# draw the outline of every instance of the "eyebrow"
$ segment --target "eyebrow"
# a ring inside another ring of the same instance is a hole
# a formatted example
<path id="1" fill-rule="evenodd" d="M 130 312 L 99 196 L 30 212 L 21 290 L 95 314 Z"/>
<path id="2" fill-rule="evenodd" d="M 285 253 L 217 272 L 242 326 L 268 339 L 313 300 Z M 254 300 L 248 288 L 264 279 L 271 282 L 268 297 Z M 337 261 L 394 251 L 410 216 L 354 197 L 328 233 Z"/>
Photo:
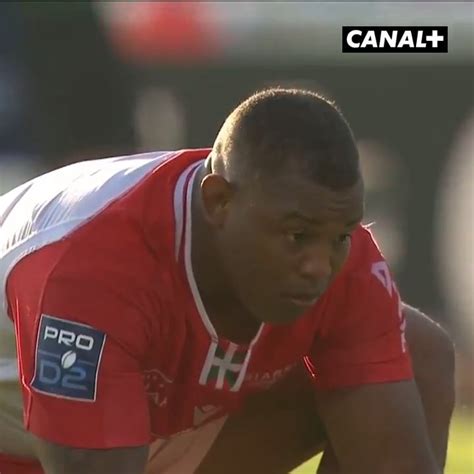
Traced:
<path id="1" fill-rule="evenodd" d="M 287 221 L 288 220 L 297 219 L 306 221 L 314 225 L 321 225 L 324 223 L 319 220 L 306 216 L 296 211 L 295 211 L 288 213 L 283 216 L 283 220 Z M 358 218 L 350 221 L 345 224 L 346 227 L 350 227 L 354 226 L 358 224 L 362 221 L 363 217 L 362 215 Z"/>

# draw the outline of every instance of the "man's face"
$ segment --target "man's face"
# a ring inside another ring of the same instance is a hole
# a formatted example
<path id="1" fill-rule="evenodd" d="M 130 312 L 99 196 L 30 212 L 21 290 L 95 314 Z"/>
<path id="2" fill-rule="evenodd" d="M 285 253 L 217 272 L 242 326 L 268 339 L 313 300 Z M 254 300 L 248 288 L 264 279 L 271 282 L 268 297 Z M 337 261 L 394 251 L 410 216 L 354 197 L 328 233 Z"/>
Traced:
<path id="1" fill-rule="evenodd" d="M 238 190 L 226 206 L 225 220 L 216 231 L 217 250 L 233 290 L 240 301 L 258 320 L 273 323 L 286 323 L 295 320 L 314 304 L 341 268 L 350 251 L 350 235 L 360 222 L 363 212 L 363 187 L 362 180 L 352 187 L 339 191 L 334 191 L 316 184 L 298 172 L 279 173 L 276 177 L 263 178 L 244 189 Z"/>

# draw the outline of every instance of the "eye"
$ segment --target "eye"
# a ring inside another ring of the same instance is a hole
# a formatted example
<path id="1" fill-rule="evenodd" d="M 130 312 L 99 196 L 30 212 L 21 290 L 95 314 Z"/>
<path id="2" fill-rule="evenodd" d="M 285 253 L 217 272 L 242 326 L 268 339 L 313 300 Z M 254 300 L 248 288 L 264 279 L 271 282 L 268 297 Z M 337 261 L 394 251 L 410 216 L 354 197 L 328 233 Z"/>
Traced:
<path id="1" fill-rule="evenodd" d="M 297 244 L 301 244 L 307 241 L 310 237 L 310 236 L 306 231 L 302 230 L 297 230 L 299 231 L 290 231 L 286 233 L 286 236 L 291 243 Z"/>

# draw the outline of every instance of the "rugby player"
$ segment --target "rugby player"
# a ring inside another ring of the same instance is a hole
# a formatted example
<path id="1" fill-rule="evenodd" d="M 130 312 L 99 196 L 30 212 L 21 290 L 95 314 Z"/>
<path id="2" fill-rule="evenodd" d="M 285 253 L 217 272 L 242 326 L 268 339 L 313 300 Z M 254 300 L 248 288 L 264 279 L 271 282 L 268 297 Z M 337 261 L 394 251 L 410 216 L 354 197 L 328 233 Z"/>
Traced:
<path id="1" fill-rule="evenodd" d="M 286 472 L 324 448 L 320 473 L 436 474 L 442 471 L 453 404 L 453 347 L 443 330 L 415 309 L 404 306 L 387 264 L 368 229 L 363 226 L 364 194 L 356 145 L 349 125 L 335 106 L 314 92 L 271 88 L 254 95 L 238 106 L 225 121 L 212 148 L 127 156 L 77 163 L 52 171 L 10 191 L 0 199 L 0 266 L 2 305 L 5 314 L 1 314 L 0 467 L 1 474 L 47 474 L 265 473 Z M 8 356 L 19 372 L 7 365 Z"/>

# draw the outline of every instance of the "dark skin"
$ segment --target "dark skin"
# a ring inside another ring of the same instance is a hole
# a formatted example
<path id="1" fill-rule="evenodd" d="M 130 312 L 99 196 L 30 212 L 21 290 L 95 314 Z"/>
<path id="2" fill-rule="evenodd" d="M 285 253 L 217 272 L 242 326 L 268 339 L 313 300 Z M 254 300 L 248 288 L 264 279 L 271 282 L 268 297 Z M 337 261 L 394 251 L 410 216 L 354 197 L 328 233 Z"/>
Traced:
<path id="1" fill-rule="evenodd" d="M 198 474 L 241 474 L 283 474 L 291 471 L 324 450 L 317 474 L 343 474 L 336 456 L 325 431 L 315 400 L 315 390 L 303 366 L 299 365 L 284 379 L 266 391 L 254 395 L 247 400 L 243 409 L 229 417 L 198 470 Z M 416 385 L 422 400 L 431 445 L 441 472 L 445 464 L 450 421 L 454 405 L 454 347 L 449 335 L 438 325 L 417 309 L 404 304 L 403 309 L 407 321 L 406 336 L 414 369 Z M 373 456 L 379 455 L 374 449 Z"/>
<path id="2" fill-rule="evenodd" d="M 211 174 L 203 167 L 195 179 L 201 185 L 194 188 L 193 225 L 193 266 L 201 295 L 207 310 L 218 333 L 237 342 L 244 342 L 252 339 L 262 322 L 275 324 L 288 323 L 299 317 L 311 306 L 341 268 L 350 250 L 350 235 L 363 217 L 363 185 L 361 179 L 353 187 L 340 191 L 333 191 L 301 178 L 301 172 L 290 170 L 270 179 L 259 179 L 243 185 L 238 182 L 230 183 L 220 174 Z"/>
<path id="3" fill-rule="evenodd" d="M 251 340 L 262 322 L 276 324 L 289 323 L 302 315 L 325 289 L 343 265 L 350 249 L 350 234 L 361 220 L 363 212 L 363 187 L 361 179 L 346 189 L 335 191 L 314 183 L 300 170 L 291 167 L 278 174 L 253 180 L 239 180 L 238 175 L 212 174 L 203 166 L 196 177 L 193 199 L 193 268 L 202 299 L 213 324 L 219 334 L 239 343 Z M 438 472 L 430 447 L 419 396 L 414 382 L 400 382 L 318 394 L 316 403 L 343 473 L 418 474 L 434 474 Z M 49 474 L 57 472 L 72 474 L 83 472 L 86 467 L 88 473 L 110 472 L 135 474 L 142 473 L 147 450 L 143 447 L 127 449 L 128 466 L 124 466 L 123 450 L 76 450 L 38 441 L 38 454 Z M 374 458 L 373 452 L 386 454 Z"/>
<path id="4" fill-rule="evenodd" d="M 322 293 L 342 266 L 350 250 L 350 233 L 360 221 L 363 208 L 363 188 L 361 180 L 347 189 L 333 191 L 308 180 L 300 170 L 287 168 L 285 172 L 256 183 L 234 184 L 221 175 L 209 174 L 204 169 L 197 177 L 202 186 L 195 193 L 203 198 L 195 209 L 197 235 L 203 235 L 207 226 L 209 239 L 196 239 L 194 263 L 204 302 L 218 332 L 239 341 L 249 337 L 249 333 L 237 330 L 253 320 L 275 324 L 289 322 L 300 316 L 304 310 L 304 304 L 287 304 L 281 293 L 318 295 Z M 431 449 L 420 397 L 414 381 L 404 381 L 316 393 L 317 410 L 325 426 L 341 471 L 354 474 L 371 472 L 383 474 L 433 474 L 439 472 Z M 200 254 L 211 258 L 206 267 L 199 259 Z M 219 281 L 212 281 L 219 270 Z M 221 315 L 229 315 L 233 315 L 224 321 Z M 219 311 L 214 311 L 215 300 Z M 218 298 L 221 291 L 225 298 Z"/>
<path id="5" fill-rule="evenodd" d="M 241 473 L 254 474 L 281 474 L 289 472 L 324 449 L 324 454 L 317 474 L 341 474 L 338 462 L 332 448 L 329 444 L 315 404 L 314 389 L 303 368 L 299 366 L 271 390 L 257 394 L 246 402 L 245 409 L 231 416 L 198 470 L 199 474 Z M 407 341 L 412 357 L 417 386 L 422 399 L 430 438 L 440 469 L 445 465 L 449 426 L 454 404 L 454 355 L 453 344 L 446 332 L 418 310 L 404 304 L 407 321 Z M 42 441 L 41 459 L 54 457 L 60 472 L 81 472 L 87 464 L 87 472 L 108 472 L 103 466 L 107 465 L 111 472 L 144 472 L 131 470 L 131 466 L 138 466 L 146 461 L 147 447 L 91 451 L 62 447 Z M 113 462 L 117 463 L 117 471 L 112 469 Z M 101 464 L 93 471 L 96 462 Z M 135 455 L 142 456 L 140 461 Z"/>

